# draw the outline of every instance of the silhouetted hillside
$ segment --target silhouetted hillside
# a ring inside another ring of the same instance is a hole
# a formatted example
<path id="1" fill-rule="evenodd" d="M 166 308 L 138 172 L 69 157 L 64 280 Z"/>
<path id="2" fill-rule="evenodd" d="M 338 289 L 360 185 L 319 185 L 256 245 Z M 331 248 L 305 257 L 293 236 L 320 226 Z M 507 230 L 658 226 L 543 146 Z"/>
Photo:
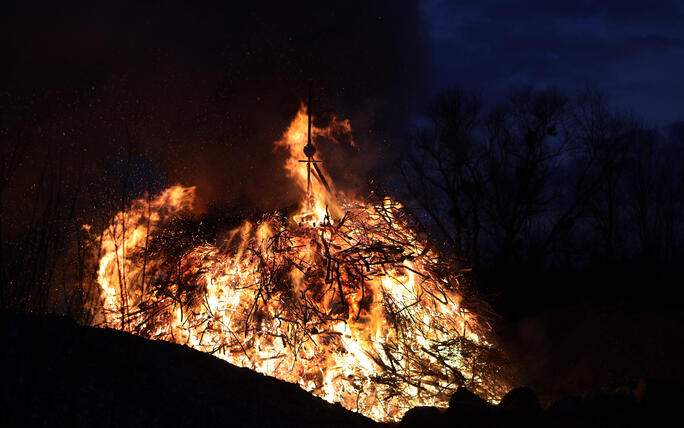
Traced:
<path id="1" fill-rule="evenodd" d="M 3 313 L 0 359 L 3 367 L 0 426 L 101 427 L 211 426 L 216 427 L 371 427 L 383 426 L 361 415 L 324 401 L 291 384 L 231 365 L 217 358 L 182 346 L 161 341 L 151 341 L 114 330 L 82 327 L 67 318 L 56 316 L 16 315 Z M 675 380 L 642 380 L 632 388 L 588 390 L 583 394 L 564 397 L 545 407 L 530 387 L 514 388 L 495 406 L 461 387 L 452 396 L 447 410 L 421 406 L 409 410 L 397 426 L 402 427 L 615 427 L 659 426 L 672 417 L 682 399 L 682 383 Z"/>
<path id="2" fill-rule="evenodd" d="M 244 368 L 238 368 L 209 355 L 174 344 L 146 340 L 113 330 L 82 327 L 65 318 L 56 316 L 25 316 L 3 314 L 2 351 L 3 382 L 0 426 L 103 427 L 209 426 L 274 427 L 367 427 L 375 425 L 373 421 L 313 396 L 295 385 L 262 375 Z"/>

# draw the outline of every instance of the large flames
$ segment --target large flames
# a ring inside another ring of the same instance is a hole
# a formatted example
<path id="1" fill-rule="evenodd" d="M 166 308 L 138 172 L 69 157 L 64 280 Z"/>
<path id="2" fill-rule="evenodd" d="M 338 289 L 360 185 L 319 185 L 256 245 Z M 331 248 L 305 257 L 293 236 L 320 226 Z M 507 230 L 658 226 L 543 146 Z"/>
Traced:
<path id="1" fill-rule="evenodd" d="M 407 409 L 419 405 L 444 406 L 457 385 L 465 385 L 494 401 L 503 391 L 487 339 L 488 325 L 472 311 L 476 302 L 467 301 L 454 261 L 430 248 L 411 216 L 398 203 L 387 197 L 352 198 L 335 191 L 329 177 L 312 177 L 310 197 L 295 214 L 272 213 L 255 222 L 248 222 L 218 238 L 209 239 L 197 232 L 191 214 L 195 188 L 174 186 L 155 197 L 142 198 L 115 216 L 97 239 L 100 253 L 98 279 L 102 294 L 102 324 L 146 337 L 180 343 L 214 355 L 229 362 L 297 384 L 320 397 L 379 420 L 397 420 Z M 307 138 L 307 114 L 303 106 L 276 147 L 288 150 L 287 172 L 305 194 L 307 187 L 306 164 L 300 161 Z M 348 122 L 334 122 L 327 128 L 312 127 L 313 137 L 351 131 Z"/>

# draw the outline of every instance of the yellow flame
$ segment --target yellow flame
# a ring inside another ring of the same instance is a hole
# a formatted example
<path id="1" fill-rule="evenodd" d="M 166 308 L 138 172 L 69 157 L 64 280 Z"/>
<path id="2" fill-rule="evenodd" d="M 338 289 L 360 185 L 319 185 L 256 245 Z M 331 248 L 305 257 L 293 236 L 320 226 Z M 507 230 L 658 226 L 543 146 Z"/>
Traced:
<path id="1" fill-rule="evenodd" d="M 193 208 L 196 188 L 173 186 L 156 197 L 135 201 L 130 208 L 117 214 L 103 233 L 97 280 L 101 288 L 104 324 L 148 337 L 181 343 L 237 364 L 299 385 L 308 391 L 378 420 L 398 420 L 409 407 L 421 405 L 445 405 L 456 384 L 452 373 L 455 369 L 466 375 L 472 373 L 458 350 L 437 347 L 459 336 L 486 345 L 476 321 L 462 306 L 455 276 L 436 277 L 433 266 L 439 256 L 424 245 L 410 227 L 394 216 L 402 207 L 387 196 L 379 204 L 343 198 L 313 179 L 314 210 L 308 212 L 306 202 L 291 220 L 273 214 L 256 223 L 246 222 L 217 243 L 203 243 L 190 248 L 175 261 L 147 256 L 150 235 L 158 231 L 165 221 Z M 307 185 L 305 165 L 301 161 L 307 138 L 307 113 L 303 106 L 275 147 L 289 150 L 286 171 L 304 193 Z M 354 249 L 375 241 L 389 245 L 399 240 L 407 244 L 395 256 L 400 263 L 364 267 L 362 273 L 333 268 L 331 260 L 343 261 Z M 336 122 L 326 129 L 313 127 L 314 137 L 349 129 L 349 122 Z M 406 381 L 419 367 L 432 374 L 413 382 Z M 373 231 L 377 225 L 391 225 L 387 236 Z M 381 379 L 389 373 L 402 374 L 389 383 Z M 393 396 L 391 384 L 400 385 L 402 393 Z M 165 274 L 170 269 L 164 263 L 174 263 L 173 275 Z M 157 285 L 166 284 L 163 293 Z"/>

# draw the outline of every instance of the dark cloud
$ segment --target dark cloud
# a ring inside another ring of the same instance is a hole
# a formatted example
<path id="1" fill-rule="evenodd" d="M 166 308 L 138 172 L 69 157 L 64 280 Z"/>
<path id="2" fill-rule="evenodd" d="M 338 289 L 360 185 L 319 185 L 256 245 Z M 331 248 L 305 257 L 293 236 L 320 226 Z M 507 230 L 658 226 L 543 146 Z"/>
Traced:
<path id="1" fill-rule="evenodd" d="M 624 1 L 593 2 L 561 1 L 505 1 L 451 2 L 439 0 L 427 0 L 422 3 L 422 10 L 429 25 L 433 47 L 431 52 L 433 91 L 440 91 L 447 87 L 459 84 L 483 89 L 494 100 L 515 85 L 554 86 L 571 90 L 590 84 L 605 90 L 617 102 L 656 124 L 664 124 L 684 116 L 684 82 L 680 77 L 684 72 L 684 8 L 680 1 L 646 2 Z"/>

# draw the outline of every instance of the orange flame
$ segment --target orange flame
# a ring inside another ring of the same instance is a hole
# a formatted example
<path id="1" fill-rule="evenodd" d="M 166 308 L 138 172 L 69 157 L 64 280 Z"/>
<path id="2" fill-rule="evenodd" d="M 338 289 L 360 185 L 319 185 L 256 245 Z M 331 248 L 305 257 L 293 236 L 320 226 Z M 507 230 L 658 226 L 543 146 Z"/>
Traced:
<path id="1" fill-rule="evenodd" d="M 464 342 L 487 348 L 486 329 L 480 327 L 474 315 L 462 306 L 457 274 L 448 268 L 448 262 L 426 245 L 408 221 L 400 204 L 389 198 L 366 201 L 343 197 L 313 179 L 314 208 L 309 212 L 305 203 L 291 219 L 274 213 L 257 222 L 246 222 L 216 242 L 191 242 L 170 258 L 161 247 L 152 245 L 164 236 L 164 225 L 193 207 L 195 187 L 173 186 L 154 198 L 136 200 L 129 209 L 118 213 L 102 234 L 98 278 L 102 294 L 103 324 L 147 337 L 185 344 L 225 360 L 294 383 L 325 399 L 379 420 L 398 420 L 408 408 L 419 405 L 445 406 L 453 389 L 463 382 L 486 383 L 465 356 Z M 289 151 L 286 172 L 303 191 L 307 188 L 305 165 L 300 161 L 307 138 L 307 117 L 304 105 L 275 146 Z M 335 122 L 329 128 L 312 128 L 313 136 L 330 135 L 341 130 L 351 131 L 348 122 Z M 500 390 L 490 389 L 490 398 L 495 399 Z"/>

